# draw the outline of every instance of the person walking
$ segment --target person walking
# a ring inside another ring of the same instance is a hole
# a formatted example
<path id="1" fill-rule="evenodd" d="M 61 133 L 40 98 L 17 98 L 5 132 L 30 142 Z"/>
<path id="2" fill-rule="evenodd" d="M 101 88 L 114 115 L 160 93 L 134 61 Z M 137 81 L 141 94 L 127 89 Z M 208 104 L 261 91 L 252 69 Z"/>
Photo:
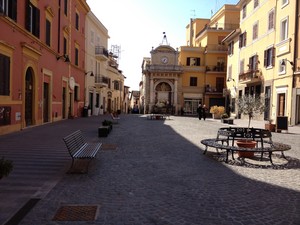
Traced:
<path id="1" fill-rule="evenodd" d="M 198 116 L 200 121 L 202 119 L 202 115 L 203 111 L 202 106 L 203 105 L 199 104 L 197 110 Z"/>
<path id="2" fill-rule="evenodd" d="M 204 120 L 206 119 L 206 115 L 207 111 L 206 105 L 203 105 L 202 110 L 202 116 Z"/>

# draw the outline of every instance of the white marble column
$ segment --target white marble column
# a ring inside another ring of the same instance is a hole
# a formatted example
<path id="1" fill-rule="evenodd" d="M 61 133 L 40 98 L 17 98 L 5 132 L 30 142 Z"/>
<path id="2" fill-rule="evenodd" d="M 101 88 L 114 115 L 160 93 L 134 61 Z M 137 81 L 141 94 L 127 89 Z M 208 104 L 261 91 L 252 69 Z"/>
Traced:
<path id="1" fill-rule="evenodd" d="M 177 79 L 175 79 L 174 84 L 174 101 L 175 111 L 175 115 L 177 115 L 178 111 L 178 102 L 177 104 L 178 96 L 178 83 Z"/>

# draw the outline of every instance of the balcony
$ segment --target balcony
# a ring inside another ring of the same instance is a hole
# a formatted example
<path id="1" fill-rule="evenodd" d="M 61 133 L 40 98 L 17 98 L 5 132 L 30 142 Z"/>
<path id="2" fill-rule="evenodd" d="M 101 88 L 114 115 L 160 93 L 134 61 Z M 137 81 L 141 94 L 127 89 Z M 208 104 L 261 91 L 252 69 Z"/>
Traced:
<path id="1" fill-rule="evenodd" d="M 223 88 L 225 87 L 219 87 L 221 86 L 216 87 L 208 85 L 205 87 L 205 93 L 208 94 L 219 94 L 223 93 Z"/>
<path id="2" fill-rule="evenodd" d="M 95 76 L 95 86 L 97 87 L 101 87 L 99 88 L 103 87 L 107 87 L 109 83 L 109 78 L 98 74 L 98 75 Z"/>
<path id="3" fill-rule="evenodd" d="M 102 46 L 96 46 L 95 49 L 95 55 L 98 60 L 105 61 L 108 59 L 108 50 L 106 49 Z"/>
<path id="4" fill-rule="evenodd" d="M 243 73 L 239 74 L 239 82 L 244 83 L 245 83 L 261 80 L 261 72 L 258 70 L 249 70 Z"/>
<path id="5" fill-rule="evenodd" d="M 206 46 L 205 49 L 205 53 L 216 53 L 220 52 L 223 53 L 227 53 L 228 49 L 227 46 L 220 44 L 210 44 Z"/>
<path id="6" fill-rule="evenodd" d="M 146 71 L 151 72 L 169 72 L 182 73 L 183 70 L 181 66 L 175 65 L 146 65 Z"/>
<path id="7" fill-rule="evenodd" d="M 222 73 L 226 72 L 226 70 L 227 66 L 223 63 L 217 63 L 217 65 L 206 65 L 206 72 L 213 73 L 223 72 Z"/>
<path id="8" fill-rule="evenodd" d="M 227 30 L 231 31 L 236 29 L 239 28 L 239 24 L 234 24 L 228 23 L 222 24 L 224 23 L 219 23 L 217 24 L 211 25 L 207 25 L 196 35 L 196 39 L 204 33 L 204 32 L 212 30 L 216 31 L 217 30 L 224 31 L 222 30 Z"/>

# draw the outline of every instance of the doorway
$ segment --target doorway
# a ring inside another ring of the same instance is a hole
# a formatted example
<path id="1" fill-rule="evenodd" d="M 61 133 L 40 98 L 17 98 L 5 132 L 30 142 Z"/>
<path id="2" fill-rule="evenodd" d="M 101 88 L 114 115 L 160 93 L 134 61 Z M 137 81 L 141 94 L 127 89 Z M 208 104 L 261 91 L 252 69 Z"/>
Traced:
<path id="1" fill-rule="evenodd" d="M 49 85 L 48 83 L 44 83 L 43 105 L 43 121 L 44 123 L 49 122 Z"/>
<path id="2" fill-rule="evenodd" d="M 277 116 L 285 116 L 285 93 L 282 93 L 278 94 L 278 107 Z"/>
<path id="3" fill-rule="evenodd" d="M 26 72 L 25 83 L 25 127 L 33 125 L 33 95 L 34 91 L 33 78 L 33 73 L 32 68 L 28 68 Z"/>

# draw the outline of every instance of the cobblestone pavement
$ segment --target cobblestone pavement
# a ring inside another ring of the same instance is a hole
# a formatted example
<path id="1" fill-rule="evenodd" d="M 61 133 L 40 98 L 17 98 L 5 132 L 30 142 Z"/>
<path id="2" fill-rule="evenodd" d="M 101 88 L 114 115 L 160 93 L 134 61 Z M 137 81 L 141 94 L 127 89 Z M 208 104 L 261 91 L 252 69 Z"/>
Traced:
<path id="1" fill-rule="evenodd" d="M 178 117 L 172 116 L 166 120 L 147 120 L 145 116 L 137 115 L 122 115 L 120 123 L 113 126 L 111 134 L 105 138 L 97 138 L 97 128 L 105 116 L 74 119 L 37 127 L 1 137 L 0 154 L 15 160 L 15 171 L 7 178 L 0 181 L 1 200 L 0 205 L 0 223 L 9 225 L 9 217 L 13 210 L 17 211 L 30 199 L 38 199 L 37 203 L 21 220 L 20 225 L 88 224 L 115 225 L 186 225 L 233 224 L 300 224 L 300 126 L 290 127 L 287 132 L 273 134 L 273 140 L 291 144 L 292 150 L 285 152 L 288 161 L 275 154 L 274 159 L 275 167 L 269 161 L 248 160 L 243 164 L 237 159 L 226 164 L 223 159 L 224 155 L 216 156 L 215 150 L 210 149 L 206 155 L 202 155 L 204 148 L 200 143 L 201 139 L 215 137 L 219 127 L 228 126 L 214 120 L 201 121 L 193 117 Z M 66 174 L 71 161 L 61 139 L 71 132 L 80 128 L 88 142 L 102 142 L 104 147 L 90 164 L 88 174 Z M 58 221 L 53 219 L 60 207 L 68 205 L 99 206 L 95 221 Z M 263 128 L 264 122 L 253 121 L 251 126 Z M 236 126 L 246 126 L 247 121 L 235 120 Z"/>

